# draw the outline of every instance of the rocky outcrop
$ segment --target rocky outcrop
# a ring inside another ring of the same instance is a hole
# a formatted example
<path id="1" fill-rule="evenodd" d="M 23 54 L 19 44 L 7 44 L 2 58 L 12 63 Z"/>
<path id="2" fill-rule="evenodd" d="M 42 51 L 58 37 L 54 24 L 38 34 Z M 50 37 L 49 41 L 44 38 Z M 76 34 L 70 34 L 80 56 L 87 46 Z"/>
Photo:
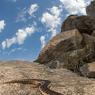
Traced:
<path id="1" fill-rule="evenodd" d="M 87 63 L 95 61 L 95 38 L 94 36 L 83 33 L 82 34 L 76 29 L 72 30 L 71 30 L 64 32 L 62 32 L 53 38 L 46 46 L 41 52 L 38 58 L 37 62 L 42 63 L 40 64 L 44 64 L 51 68 L 66 68 L 73 71 L 78 72 L 79 72 L 79 70 L 80 66 L 81 66 Z"/>
<path id="2" fill-rule="evenodd" d="M 50 41 L 41 52 L 37 60 L 35 60 L 41 64 L 44 64 L 51 68 L 66 68 L 73 71 L 78 72 L 80 72 L 80 67 L 87 63 L 94 62 L 95 60 L 95 19 L 92 15 L 84 16 L 71 15 L 67 17 L 67 18 L 63 23 L 61 29 L 61 33 L 60 33 L 51 40 Z M 89 7 L 91 6 L 92 10 L 93 9 L 95 1 L 93 1 L 87 8 L 88 14 L 89 12 Z"/>
<path id="3" fill-rule="evenodd" d="M 95 0 L 93 1 L 92 1 L 90 5 L 88 5 L 86 9 L 87 15 L 95 18 Z"/>
<path id="4" fill-rule="evenodd" d="M 95 19 L 89 16 L 80 16 L 74 15 L 70 15 L 63 23 L 61 28 L 61 32 L 62 32 L 74 29 L 78 29 L 80 33 L 85 33 L 90 34 L 94 31 L 92 30 L 95 30 Z"/>

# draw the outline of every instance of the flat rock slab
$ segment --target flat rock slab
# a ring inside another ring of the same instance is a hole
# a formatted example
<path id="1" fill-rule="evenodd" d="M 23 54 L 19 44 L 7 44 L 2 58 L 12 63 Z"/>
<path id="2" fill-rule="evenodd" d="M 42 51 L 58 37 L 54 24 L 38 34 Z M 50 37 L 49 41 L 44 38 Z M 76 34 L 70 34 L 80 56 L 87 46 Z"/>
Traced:
<path id="1" fill-rule="evenodd" d="M 71 72 L 65 69 L 50 69 L 42 65 L 37 64 L 39 63 L 22 62 L 17 61 L 15 62 L 12 61 L 8 62 L 1 62 L 0 65 L 0 95 L 41 95 L 41 94 L 38 88 L 31 88 L 33 87 L 29 84 L 18 84 L 20 83 L 16 84 L 17 83 L 11 84 L 3 84 L 3 82 L 12 81 L 10 80 L 27 79 L 39 79 L 50 80 L 51 82 L 50 89 L 51 89 L 58 92 L 63 94 L 64 95 L 95 95 L 95 80 L 93 79 L 89 79 L 81 77 L 80 77 L 74 73 Z"/>

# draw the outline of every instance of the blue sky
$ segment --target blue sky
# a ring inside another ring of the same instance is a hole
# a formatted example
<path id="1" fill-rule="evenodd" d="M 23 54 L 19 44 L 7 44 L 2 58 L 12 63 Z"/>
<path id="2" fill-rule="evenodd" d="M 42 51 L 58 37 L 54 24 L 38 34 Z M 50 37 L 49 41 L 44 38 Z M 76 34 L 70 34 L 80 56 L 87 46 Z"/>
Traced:
<path id="1" fill-rule="evenodd" d="M 85 8 L 91 1 L 92 0 L 0 0 L 0 60 L 25 60 L 32 61 L 36 59 L 39 54 L 41 50 L 46 44 L 49 40 L 60 32 L 60 28 L 61 24 L 66 17 L 71 14 L 86 15 Z"/>

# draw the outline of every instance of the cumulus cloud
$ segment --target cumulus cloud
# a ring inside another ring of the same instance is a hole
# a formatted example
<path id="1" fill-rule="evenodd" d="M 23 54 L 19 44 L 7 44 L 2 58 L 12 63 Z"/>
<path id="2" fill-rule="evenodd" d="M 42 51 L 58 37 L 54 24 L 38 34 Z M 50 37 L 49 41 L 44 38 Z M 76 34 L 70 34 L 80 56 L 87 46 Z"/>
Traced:
<path id="1" fill-rule="evenodd" d="M 86 8 L 87 4 L 88 4 L 93 0 L 60 0 L 60 2 L 64 5 L 64 9 L 68 12 L 68 16 L 70 14 L 81 14 L 86 15 Z"/>
<path id="2" fill-rule="evenodd" d="M 39 6 L 36 4 L 31 4 L 31 5 L 28 11 L 29 15 L 31 15 L 32 16 L 34 12 L 36 12 L 38 10 Z"/>
<path id="3" fill-rule="evenodd" d="M 1 45 L 2 45 L 2 49 L 8 48 L 14 44 L 17 44 L 22 45 L 26 39 L 28 37 L 32 35 L 35 31 L 36 30 L 34 26 L 30 26 L 32 27 L 27 27 L 22 29 L 18 29 L 18 30 L 14 37 L 13 37 L 9 39 L 5 39 L 7 40 L 3 41 Z"/>
<path id="4" fill-rule="evenodd" d="M 16 22 L 22 21 L 26 21 L 32 17 L 35 17 L 34 13 L 38 10 L 39 7 L 38 4 L 34 3 L 36 4 L 31 4 L 29 8 L 23 8 L 18 14 L 16 20 Z"/>
<path id="5" fill-rule="evenodd" d="M 48 11 L 43 13 L 41 20 L 42 23 L 45 24 L 48 29 L 48 31 L 52 33 L 52 37 L 56 35 L 58 26 L 61 24 L 61 17 L 62 7 L 58 6 L 53 6 L 52 8 L 48 9 Z"/>
<path id="6" fill-rule="evenodd" d="M 0 31 L 1 33 L 4 28 L 5 26 L 6 25 L 4 20 L 1 20 L 0 23 Z"/>
<path id="7" fill-rule="evenodd" d="M 46 44 L 45 37 L 43 34 L 40 38 L 41 43 L 41 47 L 44 48 Z"/>

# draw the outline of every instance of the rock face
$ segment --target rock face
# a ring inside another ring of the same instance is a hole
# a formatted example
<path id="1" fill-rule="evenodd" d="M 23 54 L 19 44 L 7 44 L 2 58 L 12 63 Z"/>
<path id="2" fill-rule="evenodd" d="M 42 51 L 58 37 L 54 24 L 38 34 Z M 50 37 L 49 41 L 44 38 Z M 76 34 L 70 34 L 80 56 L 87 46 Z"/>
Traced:
<path id="1" fill-rule="evenodd" d="M 4 62 L 0 63 L 0 95 L 42 95 L 39 90 L 39 88 L 33 88 L 31 84 L 25 84 L 15 83 L 7 84 L 3 84 L 3 82 L 7 82 L 13 80 L 31 79 L 42 79 L 49 80 L 51 81 L 50 88 L 51 89 L 54 91 L 56 91 L 63 94 L 64 95 L 95 95 L 95 79 L 89 80 L 91 79 L 84 78 L 77 75 L 76 74 L 69 71 L 65 69 L 50 69 L 44 66 L 37 63 L 21 62 L 22 61 L 18 62 L 18 61 L 16 62 Z"/>
<path id="2" fill-rule="evenodd" d="M 61 28 L 61 32 L 68 31 L 66 30 L 78 29 L 80 33 L 85 33 L 90 34 L 94 31 L 92 30 L 95 30 L 95 19 L 89 16 L 80 16 L 72 15 L 68 17 L 63 23 Z"/>
<path id="3" fill-rule="evenodd" d="M 90 5 L 88 5 L 86 9 L 87 15 L 95 18 L 95 0 L 93 1 L 92 1 Z"/>

